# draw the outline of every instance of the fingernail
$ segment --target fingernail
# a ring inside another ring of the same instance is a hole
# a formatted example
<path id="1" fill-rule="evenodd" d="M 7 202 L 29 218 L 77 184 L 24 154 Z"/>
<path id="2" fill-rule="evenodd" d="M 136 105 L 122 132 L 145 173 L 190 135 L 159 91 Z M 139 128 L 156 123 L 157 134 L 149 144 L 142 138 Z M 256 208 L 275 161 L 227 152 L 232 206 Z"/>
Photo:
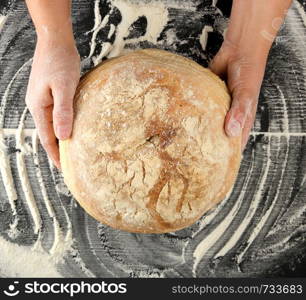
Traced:
<path id="1" fill-rule="evenodd" d="M 67 139 L 69 138 L 71 129 L 70 126 L 56 126 L 55 129 L 55 133 L 58 139 L 63 140 Z"/>
<path id="2" fill-rule="evenodd" d="M 230 136 L 235 137 L 240 135 L 241 133 L 241 126 L 239 122 L 235 119 L 231 119 L 228 125 L 228 131 L 230 135 Z"/>

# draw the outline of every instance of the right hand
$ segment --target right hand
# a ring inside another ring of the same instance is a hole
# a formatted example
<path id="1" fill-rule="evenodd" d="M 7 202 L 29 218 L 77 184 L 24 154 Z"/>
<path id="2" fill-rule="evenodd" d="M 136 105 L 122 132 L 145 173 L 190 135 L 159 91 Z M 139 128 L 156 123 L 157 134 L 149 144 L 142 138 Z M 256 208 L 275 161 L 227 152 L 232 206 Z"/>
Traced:
<path id="1" fill-rule="evenodd" d="M 80 76 L 80 58 L 73 39 L 56 35 L 54 37 L 38 38 L 33 61 L 26 97 L 26 103 L 33 117 L 41 143 L 56 167 L 60 169 L 60 160 L 57 139 L 64 140 L 70 137 L 72 129 L 73 119 L 73 100 L 75 92 Z"/>
<path id="2" fill-rule="evenodd" d="M 232 100 L 231 107 L 226 116 L 225 121 L 225 131 L 230 137 L 242 135 L 242 150 L 245 148 L 255 119 L 258 102 L 258 98 L 265 70 L 267 58 L 272 44 L 283 21 L 292 0 L 255 0 L 234 0 L 232 8 L 230 20 L 223 44 L 210 65 L 213 72 L 227 80 L 227 84 L 232 95 Z"/>

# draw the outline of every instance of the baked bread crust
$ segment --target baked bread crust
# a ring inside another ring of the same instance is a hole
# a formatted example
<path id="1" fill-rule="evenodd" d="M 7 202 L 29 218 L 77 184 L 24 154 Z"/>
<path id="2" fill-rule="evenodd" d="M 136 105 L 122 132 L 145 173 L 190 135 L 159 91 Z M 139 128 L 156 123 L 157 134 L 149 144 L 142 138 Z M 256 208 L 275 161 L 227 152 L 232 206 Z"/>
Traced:
<path id="1" fill-rule="evenodd" d="M 130 232 L 149 233 L 163 233 L 179 230 L 192 224 L 223 199 L 232 187 L 237 175 L 241 159 L 241 137 L 231 138 L 227 137 L 224 131 L 224 118 L 230 106 L 231 98 L 224 82 L 209 70 L 186 58 L 161 50 L 148 49 L 137 51 L 103 62 L 82 78 L 76 92 L 74 106 L 74 124 L 71 138 L 59 143 L 62 170 L 65 182 L 75 198 L 86 211 L 97 220 L 112 227 Z"/>

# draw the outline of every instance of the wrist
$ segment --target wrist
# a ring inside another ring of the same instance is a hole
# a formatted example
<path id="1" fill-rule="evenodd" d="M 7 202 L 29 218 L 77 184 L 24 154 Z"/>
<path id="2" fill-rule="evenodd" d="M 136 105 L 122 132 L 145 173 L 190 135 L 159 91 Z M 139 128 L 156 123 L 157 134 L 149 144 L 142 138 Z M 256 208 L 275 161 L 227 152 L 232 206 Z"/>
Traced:
<path id="1" fill-rule="evenodd" d="M 237 46 L 237 50 L 247 51 L 251 54 L 255 52 L 268 52 L 281 26 L 282 25 L 288 9 L 292 1 L 290 0 L 255 0 L 257 1 L 249 0 L 234 0 L 232 10 L 229 26 L 226 36 L 229 42 Z"/>
<path id="2" fill-rule="evenodd" d="M 67 16 L 69 17 L 58 19 L 56 23 L 55 20 L 49 20 L 47 19 L 38 23 L 35 24 L 35 27 L 38 40 L 49 41 L 60 41 L 63 43 L 67 43 L 74 44 L 74 38 L 73 33 L 72 22 L 70 16 Z"/>
<path id="3" fill-rule="evenodd" d="M 71 0 L 44 0 L 46 1 L 38 0 L 26 0 L 27 5 L 33 21 L 36 31 L 38 40 L 49 41 L 53 41 L 60 40 L 63 44 L 66 40 L 68 44 L 74 41 L 73 35 L 71 15 Z"/>
<path id="4" fill-rule="evenodd" d="M 63 30 L 64 29 L 51 28 L 47 26 L 42 26 L 38 29 L 36 29 L 37 35 L 37 44 L 50 45 L 60 45 L 64 46 L 68 48 L 71 47 L 75 47 L 75 43 L 74 36 L 72 30 L 67 29 Z"/>

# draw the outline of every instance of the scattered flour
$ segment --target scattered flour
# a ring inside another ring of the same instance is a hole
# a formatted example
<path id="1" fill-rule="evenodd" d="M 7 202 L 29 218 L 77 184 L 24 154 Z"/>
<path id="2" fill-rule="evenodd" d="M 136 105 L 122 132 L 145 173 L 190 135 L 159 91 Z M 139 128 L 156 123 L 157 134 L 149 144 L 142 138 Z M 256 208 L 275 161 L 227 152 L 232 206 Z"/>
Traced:
<path id="1" fill-rule="evenodd" d="M 1 31 L 6 21 L 7 17 L 7 16 L 0 15 L 0 31 Z"/>
<path id="2" fill-rule="evenodd" d="M 56 264 L 51 256 L 45 252 L 37 251 L 33 250 L 32 246 L 22 246 L 9 242 L 0 236 L 1 253 L 0 258 L 0 274 L 6 277 L 63 277 L 58 271 L 56 267 Z"/>
<path id="3" fill-rule="evenodd" d="M 204 26 L 204 27 L 200 36 L 200 43 L 202 47 L 203 50 L 207 49 L 206 48 L 207 43 L 208 35 L 209 32 L 213 32 L 213 28 L 210 26 Z"/>

